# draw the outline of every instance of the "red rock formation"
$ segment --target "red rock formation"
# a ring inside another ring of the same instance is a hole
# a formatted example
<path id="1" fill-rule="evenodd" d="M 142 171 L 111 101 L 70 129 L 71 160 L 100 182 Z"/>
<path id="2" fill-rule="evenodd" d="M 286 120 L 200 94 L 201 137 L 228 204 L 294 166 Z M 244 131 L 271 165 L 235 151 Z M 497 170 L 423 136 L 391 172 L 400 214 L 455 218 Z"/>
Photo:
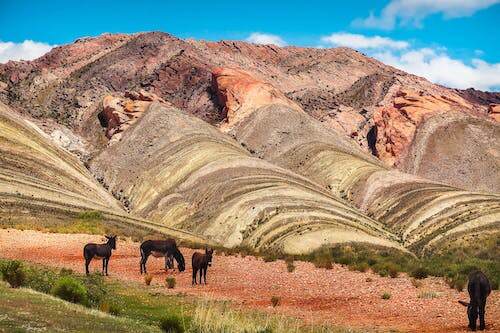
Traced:
<path id="1" fill-rule="evenodd" d="M 488 114 L 490 118 L 497 122 L 500 122 L 500 104 L 490 104 L 488 108 Z"/>
<path id="2" fill-rule="evenodd" d="M 391 105 L 378 108 L 375 112 L 373 116 L 374 121 L 377 128 L 377 137 L 376 148 L 378 157 L 390 166 L 396 165 L 405 155 L 409 146 L 412 142 L 417 128 L 426 120 L 439 113 L 448 112 L 453 112 L 462 110 L 466 112 L 473 108 L 470 104 L 459 96 L 438 96 L 415 91 L 408 89 L 402 89 L 396 93 Z"/>
<path id="3" fill-rule="evenodd" d="M 125 93 L 125 98 L 108 95 L 103 98 L 102 104 L 103 110 L 100 114 L 100 117 L 106 126 L 106 135 L 110 141 L 109 143 L 111 144 L 120 140 L 122 133 L 139 119 L 147 109 L 152 102 L 157 101 L 161 103 L 168 104 L 164 100 L 152 93 L 141 90 L 137 92 L 135 91 Z"/>
<path id="4" fill-rule="evenodd" d="M 213 84 L 220 104 L 224 107 L 223 112 L 226 117 L 226 122 L 220 127 L 224 130 L 228 130 L 251 113 L 261 107 L 273 104 L 279 104 L 288 106 L 298 111 L 303 112 L 300 106 L 290 100 L 280 91 L 270 84 L 257 79 L 247 72 L 239 69 L 231 68 L 217 68 L 213 70 Z"/>

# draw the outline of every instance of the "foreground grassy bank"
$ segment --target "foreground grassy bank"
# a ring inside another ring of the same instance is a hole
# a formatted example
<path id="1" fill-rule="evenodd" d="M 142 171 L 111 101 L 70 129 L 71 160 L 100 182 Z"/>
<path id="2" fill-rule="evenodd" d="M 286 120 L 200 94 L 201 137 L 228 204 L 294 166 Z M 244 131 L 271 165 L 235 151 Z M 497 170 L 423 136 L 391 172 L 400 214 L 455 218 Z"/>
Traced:
<path id="1" fill-rule="evenodd" d="M 142 286 L 110 280 L 105 280 L 99 275 L 82 276 L 66 269 L 58 270 L 11 260 L 0 260 L 2 278 L 21 288 L 10 288 L 6 282 L 0 282 L 0 327 L 0 331 L 15 332 L 24 332 L 33 329 L 40 331 L 101 332 L 190 332 L 194 333 L 247 332 L 311 332 L 357 332 L 356 330 L 330 327 L 306 326 L 302 321 L 282 316 L 265 314 L 261 312 L 237 309 L 234 305 L 228 302 L 218 302 L 180 295 L 166 294 L 162 292 L 165 287 Z"/>

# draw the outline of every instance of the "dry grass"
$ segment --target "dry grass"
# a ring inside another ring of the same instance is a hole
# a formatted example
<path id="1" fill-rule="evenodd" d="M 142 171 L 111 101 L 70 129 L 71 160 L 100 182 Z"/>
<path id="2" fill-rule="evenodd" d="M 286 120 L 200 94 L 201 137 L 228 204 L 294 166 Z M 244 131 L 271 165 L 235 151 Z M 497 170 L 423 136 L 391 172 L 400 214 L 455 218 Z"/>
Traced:
<path id="1" fill-rule="evenodd" d="M 282 316 L 274 316 L 256 312 L 243 312 L 235 310 L 230 305 L 230 303 L 215 303 L 211 301 L 205 300 L 199 302 L 197 306 L 192 319 L 191 326 L 188 332 L 219 333 L 225 332 L 244 333 L 258 333 L 262 332 L 285 333 L 319 333 L 334 332 L 338 333 L 345 332 L 357 332 L 350 329 L 336 328 L 321 326 L 306 326 L 298 320 Z"/>

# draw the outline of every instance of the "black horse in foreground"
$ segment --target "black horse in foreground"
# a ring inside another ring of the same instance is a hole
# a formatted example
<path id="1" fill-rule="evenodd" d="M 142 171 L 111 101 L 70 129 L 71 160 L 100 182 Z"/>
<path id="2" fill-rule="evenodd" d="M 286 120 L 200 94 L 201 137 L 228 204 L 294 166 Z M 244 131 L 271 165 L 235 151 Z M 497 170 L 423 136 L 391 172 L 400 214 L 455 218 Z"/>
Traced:
<path id="1" fill-rule="evenodd" d="M 480 321 L 479 329 L 484 331 L 485 327 L 485 313 L 486 301 L 488 296 L 491 292 L 491 286 L 489 281 L 485 274 L 480 271 L 475 271 L 469 274 L 468 291 L 470 298 L 470 302 L 459 301 L 459 303 L 467 307 L 467 311 L 469 322 L 469 328 L 474 331 L 476 330 L 476 323 L 479 315 L 479 323 Z"/>
<path id="2" fill-rule="evenodd" d="M 94 258 L 98 259 L 102 259 L 103 267 L 103 274 L 108 275 L 108 267 L 109 259 L 112 254 L 112 250 L 116 249 L 116 236 L 105 236 L 107 240 L 106 244 L 101 244 L 89 243 L 84 246 L 83 253 L 85 260 L 85 264 L 86 274 L 89 275 L 89 265 L 92 259 Z"/>
<path id="3" fill-rule="evenodd" d="M 141 274 L 146 273 L 146 266 L 147 260 L 150 255 L 157 257 L 165 257 L 165 268 L 173 268 L 172 257 L 177 261 L 179 271 L 181 272 L 185 270 L 185 262 L 184 258 L 182 254 L 179 250 L 176 243 L 175 239 L 169 238 L 165 240 L 148 240 L 143 242 L 140 246 L 140 252 L 141 256 L 140 267 Z"/>
<path id="4" fill-rule="evenodd" d="M 199 269 L 200 273 L 199 280 L 200 285 L 202 282 L 202 276 L 204 277 L 204 281 L 206 285 L 206 276 L 208 267 L 211 266 L 213 254 L 213 249 L 206 247 L 205 250 L 205 254 L 197 252 L 193 253 L 192 258 L 192 285 L 198 284 L 196 282 L 196 276 Z"/>

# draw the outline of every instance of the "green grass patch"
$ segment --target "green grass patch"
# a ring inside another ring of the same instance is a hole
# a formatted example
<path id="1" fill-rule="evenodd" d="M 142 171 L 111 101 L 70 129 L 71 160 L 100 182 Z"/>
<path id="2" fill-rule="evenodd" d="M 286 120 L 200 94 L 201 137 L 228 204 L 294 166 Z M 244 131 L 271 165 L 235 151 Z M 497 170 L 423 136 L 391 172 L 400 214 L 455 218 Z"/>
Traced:
<path id="1" fill-rule="evenodd" d="M 142 284 L 127 283 L 114 280 L 105 281 L 102 276 L 95 274 L 87 276 L 76 274 L 66 269 L 60 270 L 47 268 L 36 265 L 23 263 L 22 268 L 26 275 L 25 286 L 34 289 L 18 288 L 9 288 L 6 283 L 0 283 L 0 331 L 23 331 L 35 327 L 40 330 L 78 332 L 169 332 L 212 333 L 233 332 L 266 332 L 285 333 L 356 332 L 356 330 L 322 326 L 310 326 L 297 319 L 254 311 L 235 309 L 231 303 L 197 299 L 182 295 L 172 295 L 161 293 L 167 287 L 146 287 Z M 280 298 L 276 297 L 273 304 L 279 305 Z M 2 265 L 11 261 L 0 260 Z M 86 301 L 79 296 L 86 294 Z M 67 299 L 73 303 L 67 302 L 62 299 Z M 74 303 L 85 303 L 85 306 Z M 51 293 L 61 298 L 53 297 Z"/>

